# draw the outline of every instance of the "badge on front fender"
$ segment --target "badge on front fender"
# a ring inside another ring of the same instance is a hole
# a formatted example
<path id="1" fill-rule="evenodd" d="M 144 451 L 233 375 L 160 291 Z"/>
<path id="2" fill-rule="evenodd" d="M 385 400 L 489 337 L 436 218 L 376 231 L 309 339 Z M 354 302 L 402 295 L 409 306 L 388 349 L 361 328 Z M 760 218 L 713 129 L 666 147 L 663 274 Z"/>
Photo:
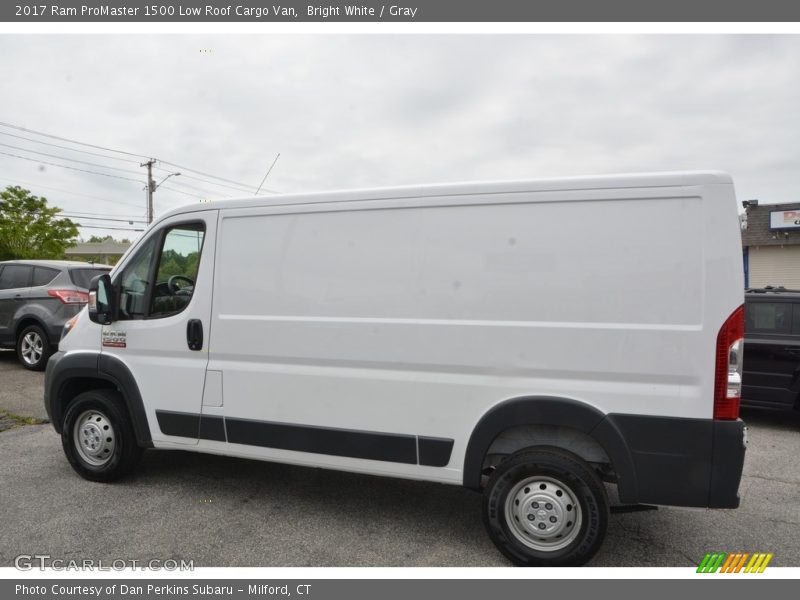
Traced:
<path id="1" fill-rule="evenodd" d="M 116 331 L 104 330 L 102 333 L 102 346 L 107 347 L 126 348 L 126 331 Z"/>

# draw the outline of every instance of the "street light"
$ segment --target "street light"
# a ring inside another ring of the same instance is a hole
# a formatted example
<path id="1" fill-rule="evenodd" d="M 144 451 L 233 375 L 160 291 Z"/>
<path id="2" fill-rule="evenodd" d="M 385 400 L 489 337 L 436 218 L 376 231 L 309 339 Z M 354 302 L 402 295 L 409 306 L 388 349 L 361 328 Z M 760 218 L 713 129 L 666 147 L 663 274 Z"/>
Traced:
<path id="1" fill-rule="evenodd" d="M 157 184 L 155 184 L 152 191 L 156 191 L 166 180 L 173 176 L 179 176 L 182 174 L 179 172 L 174 172 L 176 173 L 171 173 L 169 174 L 165 177 Z"/>

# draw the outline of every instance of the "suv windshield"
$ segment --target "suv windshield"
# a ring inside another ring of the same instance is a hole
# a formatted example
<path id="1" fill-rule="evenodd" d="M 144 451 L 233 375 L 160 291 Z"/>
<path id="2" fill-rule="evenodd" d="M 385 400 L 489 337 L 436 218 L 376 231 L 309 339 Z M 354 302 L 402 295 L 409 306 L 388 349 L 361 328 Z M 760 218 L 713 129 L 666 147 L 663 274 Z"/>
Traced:
<path id="1" fill-rule="evenodd" d="M 80 288 L 88 289 L 91 281 L 95 276 L 108 272 L 108 269 L 88 268 L 79 268 L 75 269 L 70 269 L 69 272 L 70 278 L 74 285 Z"/>

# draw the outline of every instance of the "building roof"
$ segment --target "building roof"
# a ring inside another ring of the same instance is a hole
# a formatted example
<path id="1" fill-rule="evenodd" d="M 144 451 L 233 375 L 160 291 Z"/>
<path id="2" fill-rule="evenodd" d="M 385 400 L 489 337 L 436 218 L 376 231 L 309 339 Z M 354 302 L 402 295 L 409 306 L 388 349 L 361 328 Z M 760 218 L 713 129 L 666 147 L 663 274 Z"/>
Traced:
<path id="1" fill-rule="evenodd" d="M 74 256 L 85 255 L 91 256 L 94 255 L 120 255 L 126 252 L 131 244 L 112 241 L 105 241 L 101 242 L 92 242 L 80 243 L 72 247 L 65 250 L 65 254 Z"/>
<path id="2" fill-rule="evenodd" d="M 770 229 L 770 212 L 800 209 L 800 203 L 791 203 L 789 204 L 760 204 L 756 206 L 748 206 L 746 211 L 747 217 L 747 229 L 742 231 L 742 246 L 771 246 L 800 245 L 800 229 L 794 230 L 774 231 Z"/>

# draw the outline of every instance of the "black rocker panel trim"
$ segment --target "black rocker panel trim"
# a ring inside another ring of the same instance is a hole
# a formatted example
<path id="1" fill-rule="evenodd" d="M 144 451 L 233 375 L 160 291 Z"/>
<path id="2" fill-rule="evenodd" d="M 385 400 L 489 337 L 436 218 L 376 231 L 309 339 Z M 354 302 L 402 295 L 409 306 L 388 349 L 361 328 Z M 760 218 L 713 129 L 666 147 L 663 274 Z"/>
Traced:
<path id="1" fill-rule="evenodd" d="M 449 463 L 454 441 L 449 439 L 437 438 L 418 436 L 418 446 L 419 464 L 424 466 L 443 467 Z"/>
<path id="2" fill-rule="evenodd" d="M 156 410 L 156 416 L 161 432 L 166 435 L 191 438 L 198 438 L 200 429 L 200 414 L 195 414 Z"/>
<path id="3" fill-rule="evenodd" d="M 401 435 L 278 423 L 231 418 L 225 419 L 229 443 L 233 443 L 312 453 L 409 464 L 417 464 L 416 446 L 416 437 L 411 435 Z"/>
<path id="4" fill-rule="evenodd" d="M 166 435 L 171 435 L 263 447 L 311 453 L 427 466 L 442 467 L 449 463 L 454 441 L 449 439 L 401 434 L 384 433 L 281 423 L 157 410 L 156 414 L 161 431 Z"/>
<path id="5" fill-rule="evenodd" d="M 215 441 L 226 441 L 225 429 L 223 417 L 214 415 L 205 415 L 161 410 L 157 410 L 156 414 L 161 432 L 168 435 L 198 439 L 197 438 Z"/>
<path id="6" fill-rule="evenodd" d="M 224 420 L 222 416 L 206 415 L 201 415 L 200 422 L 199 437 L 203 439 L 226 442 L 226 438 Z"/>

